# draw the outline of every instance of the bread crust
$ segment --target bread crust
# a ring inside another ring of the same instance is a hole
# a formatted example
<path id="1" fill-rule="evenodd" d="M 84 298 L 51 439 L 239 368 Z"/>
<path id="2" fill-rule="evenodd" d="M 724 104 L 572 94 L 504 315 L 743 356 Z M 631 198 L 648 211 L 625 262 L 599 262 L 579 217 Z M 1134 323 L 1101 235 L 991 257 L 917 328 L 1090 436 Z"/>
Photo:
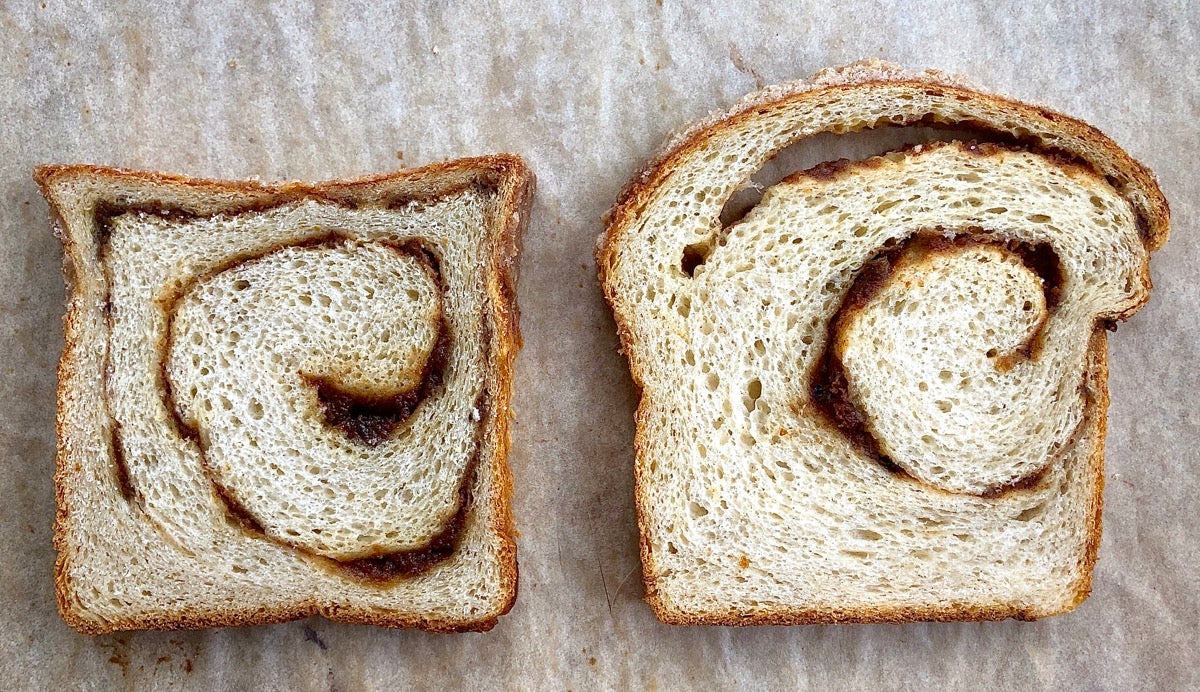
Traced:
<path id="1" fill-rule="evenodd" d="M 513 481 L 507 458 L 509 452 L 513 363 L 522 343 L 516 297 L 521 239 L 527 227 L 535 186 L 535 175 L 522 158 L 508 153 L 454 160 L 378 175 L 317 183 L 295 182 L 269 183 L 201 179 L 169 174 L 90 165 L 43 165 L 32 172 L 48 203 L 54 230 L 64 245 L 64 271 L 69 295 L 77 291 L 76 270 L 85 260 L 64 225 L 65 210 L 55 193 L 55 186 L 73 177 L 132 179 L 193 195 L 197 213 L 236 212 L 240 207 L 221 200 L 231 194 L 250 198 L 250 207 L 273 206 L 299 200 L 317 200 L 340 204 L 384 201 L 387 186 L 403 182 L 416 193 L 404 199 L 434 199 L 476 183 L 496 189 L 496 197 L 486 229 L 490 255 L 485 275 L 491 333 L 485 389 L 490 395 L 483 427 L 493 442 L 479 462 L 491 470 L 495 491 L 490 506 L 489 534 L 498 544 L 500 571 L 497 608 L 472 620 L 390 612 L 340 605 L 322 605 L 316 598 L 301 598 L 284 607 L 188 609 L 99 622 L 84 617 L 76 608 L 68 568 L 73 556 L 69 533 L 70 515 L 66 494 L 78 468 L 71 468 L 68 449 L 83 442 L 71 439 L 64 405 L 73 395 L 84 336 L 75 304 L 69 300 L 64 319 L 64 349 L 58 367 L 55 492 L 57 508 L 54 529 L 56 599 L 64 621 L 78 631 L 92 635 L 121 630 L 167 630 L 269 624 L 320 615 L 334 621 L 441 632 L 488 631 L 513 607 L 518 591 L 518 569 L 511 503 Z"/>
<path id="2" fill-rule="evenodd" d="M 810 609 L 768 606 L 753 612 L 729 610 L 689 613 L 673 608 L 658 589 L 648 532 L 649 516 L 643 491 L 648 480 L 643 461 L 649 447 L 645 435 L 649 405 L 636 337 L 622 310 L 622 300 L 610 275 L 616 262 L 616 248 L 625 235 L 636 230 L 635 221 L 651 202 L 656 192 L 702 145 L 749 120 L 768 116 L 774 109 L 839 92 L 850 93 L 889 89 L 897 93 L 914 93 L 935 87 L 946 99 L 1001 110 L 1019 124 L 1033 124 L 1081 145 L 1061 147 L 1073 161 L 1061 161 L 1060 150 L 1051 151 L 1051 159 L 1062 168 L 1083 166 L 1096 170 L 1121 191 L 1136 213 L 1144 247 L 1153 252 L 1169 238 L 1169 207 L 1153 173 L 1092 125 L 1049 109 L 978 90 L 959 78 L 934 71 L 913 72 L 879 60 L 868 60 L 822 71 L 807 80 L 766 88 L 750 94 L 733 107 L 694 124 L 673 137 L 625 185 L 604 220 L 606 228 L 597 241 L 595 256 L 601 290 L 613 313 L 621 349 L 628 359 L 631 377 L 638 392 L 634 440 L 635 509 L 639 528 L 639 548 L 646 601 L 662 623 L 684 625 L 788 625 L 834 623 L 898 623 L 920 621 L 1030 620 L 1071 611 L 1089 596 L 1101 533 L 1104 440 L 1108 402 L 1105 322 L 1097 322 L 1089 343 L 1084 381 L 1088 399 L 1082 429 L 1093 428 L 1096 442 L 1088 461 L 1092 497 L 1085 548 L 1071 602 L 1053 611 L 963 603 L 932 607 L 859 607 Z M 1144 300 L 1106 319 L 1126 320 L 1144 304 Z M 845 133 L 851 130 L 834 123 L 825 129 L 806 133 L 805 137 L 822 132 Z M 1151 286 L 1148 265 L 1141 269 L 1147 300 Z M 1083 145 L 1103 156 L 1084 155 Z M 899 125 L 921 124 L 919 118 Z"/>

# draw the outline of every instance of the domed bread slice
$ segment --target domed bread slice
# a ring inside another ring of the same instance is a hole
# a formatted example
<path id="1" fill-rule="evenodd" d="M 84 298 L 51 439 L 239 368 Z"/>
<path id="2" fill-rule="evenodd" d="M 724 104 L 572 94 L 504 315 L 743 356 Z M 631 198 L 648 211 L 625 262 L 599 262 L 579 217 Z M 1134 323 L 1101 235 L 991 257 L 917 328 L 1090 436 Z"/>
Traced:
<path id="1" fill-rule="evenodd" d="M 454 161 L 377 177 L 317 184 L 219 182 L 87 166 L 45 166 L 36 171 L 64 247 L 69 294 L 59 378 L 56 549 L 56 585 L 62 616 L 84 633 L 260 624 L 320 614 L 333 620 L 438 631 L 489 630 L 516 599 L 517 574 L 507 461 L 512 363 L 520 344 L 514 289 L 518 252 L 532 197 L 534 177 L 520 157 L 500 155 Z"/>
<path id="2" fill-rule="evenodd" d="M 940 73 L 905 71 L 886 63 L 866 62 L 820 73 L 810 82 L 769 88 L 678 136 L 625 188 L 597 250 L 600 278 L 641 396 L 635 419 L 636 499 L 647 600 L 664 623 L 733 625 L 1035 618 L 1071 611 L 1088 595 L 1099 540 L 1107 375 L 1105 328 L 1133 314 L 1149 297 L 1148 255 L 1168 237 L 1168 207 L 1151 173 L 1098 131 L 1076 119 L 975 90 Z M 720 221 L 723 204 L 780 150 L 811 135 L 915 124 L 969 128 L 986 140 L 918 145 L 862 161 L 835 161 L 793 174 L 766 190 L 758 206 L 727 228 Z"/>

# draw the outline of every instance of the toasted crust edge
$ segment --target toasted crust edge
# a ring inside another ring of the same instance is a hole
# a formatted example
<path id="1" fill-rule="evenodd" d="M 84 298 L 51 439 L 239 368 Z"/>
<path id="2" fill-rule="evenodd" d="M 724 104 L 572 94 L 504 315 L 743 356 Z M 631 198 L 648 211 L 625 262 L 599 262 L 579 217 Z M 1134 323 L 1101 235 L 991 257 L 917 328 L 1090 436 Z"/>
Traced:
<path id="1" fill-rule="evenodd" d="M 656 189 L 677 169 L 682 161 L 702 144 L 743 120 L 761 115 L 765 106 L 813 97 L 831 90 L 870 88 L 875 85 L 943 88 L 969 99 L 979 99 L 1022 115 L 1042 117 L 1064 131 L 1097 145 L 1126 171 L 1131 181 L 1145 191 L 1148 205 L 1131 204 L 1144 230 L 1143 241 L 1148 251 L 1160 249 L 1169 236 L 1170 210 L 1153 173 L 1095 127 L 1062 113 L 969 87 L 964 80 L 933 71 L 913 72 L 880 60 L 865 60 L 839 68 L 825 69 L 806 80 L 761 89 L 741 99 L 734 107 L 693 124 L 671 138 L 626 184 L 604 218 L 605 229 L 597 240 L 595 257 L 600 288 L 613 314 L 622 353 L 626 355 L 638 400 L 635 412 L 634 457 L 634 496 L 645 599 L 658 619 L 666 625 L 793 625 L 835 623 L 902 623 L 928 621 L 1033 620 L 1074 611 L 1090 594 L 1101 534 L 1104 445 L 1108 404 L 1106 334 L 1103 325 L 1096 324 L 1087 350 L 1089 365 L 1084 377 L 1093 398 L 1087 411 L 1096 417 L 1097 441 L 1089 460 L 1093 508 L 1089 515 L 1088 535 L 1073 597 L 1062 609 L 1038 613 L 1005 605 L 970 605 L 943 607 L 852 608 L 841 610 L 783 608 L 753 613 L 724 612 L 686 613 L 672 608 L 661 596 L 652 569 L 652 555 L 647 534 L 648 512 L 641 490 L 646 480 L 640 461 L 646 449 L 644 417 L 648 408 L 641 373 L 633 353 L 636 347 L 632 329 L 619 309 L 620 300 L 609 277 L 619 238 L 646 207 Z M 1128 319 L 1144 304 L 1145 300 L 1114 318 Z M 1144 273 L 1148 300 L 1150 281 L 1148 266 Z"/>
<path id="2" fill-rule="evenodd" d="M 440 632 L 489 631 L 515 604 L 519 582 L 515 532 L 511 508 L 513 480 L 507 459 L 511 444 L 510 430 L 513 362 L 522 345 L 516 296 L 521 240 L 526 229 L 537 179 L 520 155 L 498 154 L 453 160 L 384 174 L 317 183 L 295 182 L 267 183 L 205 179 L 164 173 L 82 164 L 36 166 L 32 174 L 49 206 L 52 228 L 64 245 L 64 271 L 70 296 L 77 290 L 72 267 L 76 249 L 63 223 L 63 210 L 53 192 L 54 184 L 68 176 L 104 176 L 174 187 L 197 194 L 234 192 L 254 195 L 264 203 L 280 204 L 295 200 L 315 198 L 334 202 L 351 199 L 381 183 L 424 183 L 433 197 L 455 188 L 445 185 L 447 175 L 466 174 L 496 187 L 498 199 L 487 229 L 491 252 L 486 280 L 493 335 L 488 356 L 492 403 L 487 414 L 497 444 L 488 457 L 497 493 L 491 505 L 493 520 L 487 528 L 500 544 L 501 581 L 495 609 L 475 619 L 457 620 L 338 606 L 324 606 L 315 598 L 305 598 L 286 608 L 260 608 L 156 613 L 100 623 L 84 618 L 72 607 L 68 534 L 69 512 L 65 496 L 69 478 L 64 401 L 75 377 L 81 333 L 73 301 L 64 316 L 64 349 L 57 368 L 56 446 L 54 546 L 56 551 L 55 589 L 59 612 L 65 622 L 81 633 L 92 635 L 125 630 L 168 630 L 273 624 L 319 615 L 333 621 Z"/>

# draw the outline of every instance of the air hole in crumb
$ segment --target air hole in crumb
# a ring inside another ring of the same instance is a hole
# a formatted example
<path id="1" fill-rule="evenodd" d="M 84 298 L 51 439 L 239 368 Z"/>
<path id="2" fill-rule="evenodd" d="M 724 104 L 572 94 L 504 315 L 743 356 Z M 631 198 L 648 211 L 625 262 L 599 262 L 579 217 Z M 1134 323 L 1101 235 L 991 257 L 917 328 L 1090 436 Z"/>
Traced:
<path id="1" fill-rule="evenodd" d="M 1015 517 L 1017 521 L 1027 522 L 1041 515 L 1045 509 L 1045 504 L 1038 504 L 1021 512 Z"/>
<path id="2" fill-rule="evenodd" d="M 242 291 L 250 287 L 250 282 L 243 279 L 239 279 L 234 282 L 233 285 L 234 290 Z"/>
<path id="3" fill-rule="evenodd" d="M 686 318 L 690 315 L 691 305 L 691 300 L 689 296 L 684 296 L 677 302 L 676 309 L 680 316 Z"/>
<path id="4" fill-rule="evenodd" d="M 694 277 L 696 269 L 704 264 L 707 260 L 712 250 L 711 244 L 707 243 L 695 243 L 685 247 L 681 261 L 681 269 L 683 273 L 690 277 Z"/>

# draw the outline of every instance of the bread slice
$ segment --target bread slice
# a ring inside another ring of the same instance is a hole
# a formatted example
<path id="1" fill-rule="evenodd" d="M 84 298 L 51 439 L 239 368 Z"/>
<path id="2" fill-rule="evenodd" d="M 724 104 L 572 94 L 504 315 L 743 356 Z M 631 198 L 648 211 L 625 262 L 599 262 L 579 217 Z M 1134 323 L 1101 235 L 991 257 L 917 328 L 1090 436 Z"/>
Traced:
<path id="1" fill-rule="evenodd" d="M 35 172 L 64 245 L 69 295 L 59 376 L 56 549 L 56 582 L 61 615 L 84 633 L 260 624 L 320 614 L 333 620 L 438 631 L 488 630 L 515 602 L 517 574 L 507 461 L 512 362 L 521 344 L 514 290 L 520 237 L 529 213 L 534 178 L 520 157 L 503 155 L 466 159 L 371 178 L 318 184 L 217 182 L 88 166 L 45 166 Z"/>
<path id="2" fill-rule="evenodd" d="M 1133 314 L 1149 297 L 1148 255 L 1168 238 L 1168 207 L 1151 173 L 1097 130 L 1073 118 L 970 88 L 956 78 L 870 61 L 820 73 L 808 82 L 768 88 L 679 135 L 624 189 L 597 249 L 600 279 L 641 397 L 636 414 L 636 498 L 647 600 L 664 623 L 733 625 L 1037 618 L 1070 611 L 1088 596 L 1100 533 L 1103 446 L 1107 401 L 1105 328 Z M 833 161 L 784 178 L 739 222 L 722 226 L 722 205 L 781 149 L 812 135 L 918 124 L 969 128 L 985 141 L 953 141 L 914 146 L 862 161 Z"/>

